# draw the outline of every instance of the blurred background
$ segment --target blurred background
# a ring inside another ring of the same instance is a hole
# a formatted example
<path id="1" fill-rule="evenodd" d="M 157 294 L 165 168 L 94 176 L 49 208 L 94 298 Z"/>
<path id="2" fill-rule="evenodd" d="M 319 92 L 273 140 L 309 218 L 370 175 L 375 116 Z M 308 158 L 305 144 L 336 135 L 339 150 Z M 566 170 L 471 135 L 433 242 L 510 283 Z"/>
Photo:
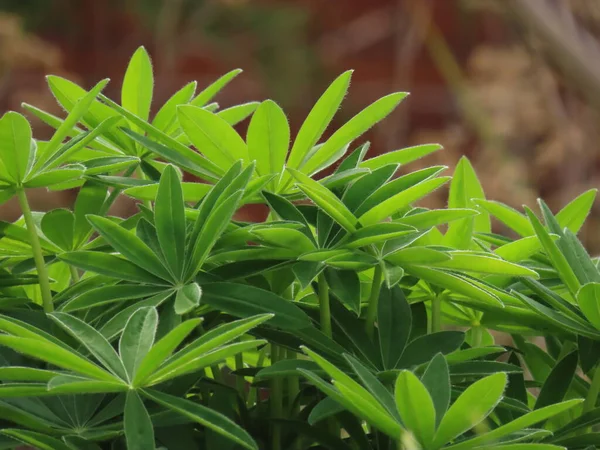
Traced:
<path id="1" fill-rule="evenodd" d="M 105 92 L 119 100 L 121 82 L 128 60 L 138 46 L 145 45 L 153 57 L 156 81 L 155 100 L 157 106 L 188 81 L 197 80 L 201 88 L 231 69 L 239 67 L 245 71 L 216 98 L 222 107 L 253 100 L 274 99 L 285 109 L 295 131 L 318 97 L 336 76 L 348 68 L 355 69 L 350 92 L 335 122 L 336 127 L 377 98 L 393 91 L 408 91 L 412 94 L 389 118 L 368 133 L 373 155 L 420 143 L 440 142 L 446 149 L 408 167 L 410 171 L 422 165 L 445 164 L 452 169 L 461 155 L 467 155 L 475 166 L 488 197 L 518 208 L 542 196 L 555 211 L 581 192 L 600 185 L 600 1 L 596 0 L 80 0 L 0 0 L 0 112 L 19 109 L 23 100 L 56 114 L 62 113 L 46 86 L 44 74 L 58 74 L 89 88 L 102 77 L 113 79 Z M 32 192 L 32 206 L 38 211 L 71 204 L 75 192 L 50 193 Z M 596 206 L 582 236 L 592 254 L 600 253 L 600 205 Z M 13 220 L 19 214 L 13 204 L 0 205 L 0 218 Z M 448 193 L 440 191 L 426 205 L 442 207 Z M 34 120 L 36 137 L 46 138 L 50 131 Z M 126 214 L 133 206 L 125 201 L 114 214 Z"/>

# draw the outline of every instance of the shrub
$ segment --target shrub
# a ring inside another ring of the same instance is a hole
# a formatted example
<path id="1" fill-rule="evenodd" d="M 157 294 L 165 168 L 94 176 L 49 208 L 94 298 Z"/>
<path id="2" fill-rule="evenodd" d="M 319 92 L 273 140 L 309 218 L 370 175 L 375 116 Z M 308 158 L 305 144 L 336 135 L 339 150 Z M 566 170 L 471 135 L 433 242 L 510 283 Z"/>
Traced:
<path id="1" fill-rule="evenodd" d="M 543 222 L 527 207 L 524 214 L 486 198 L 468 159 L 460 160 L 453 177 L 441 176 L 446 167 L 431 167 L 396 177 L 399 167 L 442 148 L 437 145 L 420 145 L 365 159 L 369 143 L 355 144 L 362 134 L 393 111 L 407 94 L 395 93 L 375 101 L 323 141 L 322 136 L 348 90 L 351 71 L 338 77 L 315 104 L 290 147 L 290 130 L 284 111 L 270 99 L 221 109 L 211 99 L 240 72 L 233 70 L 197 94 L 195 82 L 182 87 L 150 119 L 153 79 L 150 58 L 142 47 L 135 53 L 125 74 L 120 105 L 102 94 L 106 79 L 87 92 L 64 78 L 48 77 L 49 88 L 68 115 L 63 120 L 27 104 L 23 108 L 57 130 L 49 141 L 34 140 L 27 119 L 12 111 L 0 119 L 0 197 L 17 197 L 24 216 L 13 223 L 1 223 L 0 322 L 0 415 L 2 422 L 0 449 L 26 444 L 42 449 L 308 449 L 520 449 L 596 448 L 600 434 L 588 432 L 600 421 L 599 393 L 600 277 L 597 261 L 590 258 L 576 236 L 594 202 L 595 191 L 585 192 L 555 215 L 540 201 Z M 27 188 L 80 189 L 72 211 L 60 208 L 43 214 L 29 210 Z M 239 206 L 252 203 L 267 204 L 271 214 L 264 223 L 241 222 L 233 217 Z M 449 208 L 434 211 L 412 205 L 449 182 Z M 138 213 L 126 219 L 109 216 L 110 206 L 121 194 L 140 200 Z M 491 233 L 491 216 L 515 232 L 515 239 Z M 512 334 L 514 347 L 496 345 L 490 329 Z M 245 140 L 232 127 L 251 115 Z M 317 180 L 315 175 L 336 164 L 332 174 Z M 182 181 L 183 172 L 199 177 L 203 182 Z"/>

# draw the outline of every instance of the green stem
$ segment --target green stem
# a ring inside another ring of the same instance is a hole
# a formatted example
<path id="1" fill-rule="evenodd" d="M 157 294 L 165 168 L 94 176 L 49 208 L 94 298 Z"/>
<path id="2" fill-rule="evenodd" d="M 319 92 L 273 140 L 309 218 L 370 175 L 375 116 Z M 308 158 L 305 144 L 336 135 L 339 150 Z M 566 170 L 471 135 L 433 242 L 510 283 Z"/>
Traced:
<path id="1" fill-rule="evenodd" d="M 30 242 L 37 271 L 42 299 L 44 312 L 49 313 L 54 310 L 48 274 L 43 255 L 33 216 L 24 190 L 22 188 L 17 190 L 17 196 L 26 224 L 30 237 Z"/>
<path id="2" fill-rule="evenodd" d="M 381 264 L 379 264 L 375 267 L 368 304 L 367 314 L 366 321 L 366 332 L 369 338 L 373 338 L 374 330 L 374 326 L 376 319 L 378 310 L 378 306 L 380 291 L 383 275 Z"/>
<path id="3" fill-rule="evenodd" d="M 283 415 L 282 388 L 282 381 L 280 377 L 274 377 L 271 383 L 270 403 L 271 409 L 271 417 L 275 419 L 280 419 Z M 278 422 L 273 422 L 272 427 L 272 450 L 281 450 L 281 426 Z M 275 345 L 271 344 L 271 365 L 275 364 L 280 358 L 280 352 L 284 352 L 282 348 L 281 350 Z"/>
<path id="4" fill-rule="evenodd" d="M 211 365 L 210 368 L 212 373 L 213 379 L 217 382 L 222 383 L 223 381 L 223 379 L 220 368 L 219 368 L 218 364 L 214 364 L 216 365 Z"/>
<path id="5" fill-rule="evenodd" d="M 241 398 L 245 400 L 245 380 L 244 376 L 238 375 L 236 377 L 236 387 L 238 391 Z M 244 368 L 243 353 L 238 353 L 235 357 L 235 366 L 236 370 L 241 370 Z"/>
<path id="6" fill-rule="evenodd" d="M 80 279 L 80 277 L 77 268 L 74 266 L 69 266 L 70 270 L 71 280 L 72 284 L 73 284 L 77 283 Z"/>
<path id="7" fill-rule="evenodd" d="M 318 292 L 320 312 L 320 321 L 321 329 L 325 335 L 332 338 L 331 312 L 330 310 L 329 289 L 325 274 L 323 270 L 318 277 Z"/>
<path id="8" fill-rule="evenodd" d="M 583 409 L 583 413 L 591 411 L 596 405 L 600 391 L 600 367 L 596 367 L 592 379 L 590 388 L 584 402 Z"/>
<path id="9" fill-rule="evenodd" d="M 254 406 L 254 403 L 258 401 L 258 388 L 251 385 L 247 400 L 248 407 Z M 260 350 L 256 366 L 257 369 L 263 367 L 264 362 L 268 346 L 266 346 Z"/>
<path id="10" fill-rule="evenodd" d="M 473 348 L 480 347 L 482 342 L 483 334 L 483 329 L 479 324 L 478 326 L 472 327 L 472 346 Z"/>
<path id="11" fill-rule="evenodd" d="M 435 295 L 432 300 L 431 309 L 431 333 L 433 333 L 441 331 L 441 310 L 442 294 L 438 295 Z"/>

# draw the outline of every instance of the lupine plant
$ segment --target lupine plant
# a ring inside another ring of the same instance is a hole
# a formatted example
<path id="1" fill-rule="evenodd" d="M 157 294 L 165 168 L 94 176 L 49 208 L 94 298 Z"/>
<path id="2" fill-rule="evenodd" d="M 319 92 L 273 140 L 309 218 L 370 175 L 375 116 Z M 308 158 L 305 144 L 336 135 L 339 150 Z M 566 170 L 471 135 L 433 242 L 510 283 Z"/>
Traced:
<path id="1" fill-rule="evenodd" d="M 14 111 L 0 118 L 0 202 L 16 196 L 23 215 L 15 223 L 0 222 L 0 449 L 14 449 L 25 445 L 43 450 L 334 449 L 398 450 L 481 449 L 511 450 L 594 449 L 600 446 L 600 406 L 600 273 L 598 261 L 589 255 L 576 236 L 595 201 L 596 190 L 585 192 L 555 214 L 540 200 L 538 213 L 526 207 L 523 213 L 487 198 L 468 159 L 460 159 L 452 176 L 442 175 L 448 168 L 436 166 L 410 172 L 403 167 L 442 148 L 434 143 L 367 156 L 370 144 L 361 140 L 366 131 L 390 114 L 407 95 L 397 92 L 377 100 L 323 138 L 348 91 L 352 71 L 337 77 L 316 103 L 292 140 L 286 113 L 271 99 L 222 109 L 212 98 L 241 72 L 234 70 L 198 92 L 195 82 L 187 84 L 161 106 L 152 103 L 153 77 L 149 55 L 140 47 L 125 71 L 120 102 L 102 95 L 107 79 L 87 91 L 62 77 L 48 76 L 49 87 L 66 114 L 62 119 L 25 103 L 24 109 L 56 130 L 48 142 L 33 138 L 28 119 Z M 72 210 L 30 211 L 28 188 L 79 189 Z M 270 212 L 263 223 L 236 220 L 236 210 L 247 204 L 262 204 Z M 418 207 L 419 200 L 446 185 L 449 190 L 448 208 L 435 210 Z M 110 207 L 121 195 L 138 200 L 136 213 L 126 218 L 110 216 Z M 234 126 L 248 118 L 247 134 L 241 136 Z M 511 338 L 512 345 L 496 345 L 499 333 Z M 492 225 L 511 230 L 507 235 L 493 234 Z"/>

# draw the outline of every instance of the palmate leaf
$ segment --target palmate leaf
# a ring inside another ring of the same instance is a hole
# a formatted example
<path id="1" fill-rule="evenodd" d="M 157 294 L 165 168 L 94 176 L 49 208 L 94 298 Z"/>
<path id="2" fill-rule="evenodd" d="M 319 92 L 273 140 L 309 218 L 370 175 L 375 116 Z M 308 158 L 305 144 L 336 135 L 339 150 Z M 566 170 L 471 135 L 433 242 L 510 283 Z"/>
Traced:
<path id="1" fill-rule="evenodd" d="M 32 140 L 32 132 L 29 122 L 20 114 L 13 112 L 9 112 L 4 114 L 0 120 L 0 181 L 12 184 L 20 184 L 27 177 L 34 163 L 36 147 Z"/>

